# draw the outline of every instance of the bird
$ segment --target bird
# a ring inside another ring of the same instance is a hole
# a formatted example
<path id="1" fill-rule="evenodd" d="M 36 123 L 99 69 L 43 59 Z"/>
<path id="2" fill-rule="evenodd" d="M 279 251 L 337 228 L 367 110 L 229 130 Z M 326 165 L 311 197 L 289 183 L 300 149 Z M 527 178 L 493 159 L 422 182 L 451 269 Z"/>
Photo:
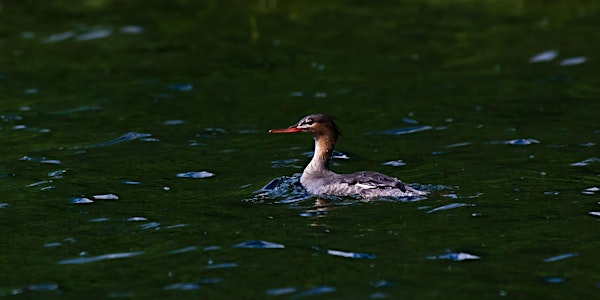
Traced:
<path id="1" fill-rule="evenodd" d="M 418 190 L 393 177 L 375 171 L 364 171 L 348 174 L 339 174 L 329 169 L 329 165 L 336 142 L 341 134 L 332 116 L 324 114 L 311 114 L 301 119 L 296 123 L 286 128 L 268 130 L 271 134 L 284 133 L 293 133 L 302 132 L 311 134 L 315 142 L 315 147 L 313 157 L 304 170 L 300 178 L 300 183 L 309 194 L 320 196 L 358 196 L 362 199 L 370 201 L 376 198 L 418 198 L 428 195 L 426 191 Z"/>

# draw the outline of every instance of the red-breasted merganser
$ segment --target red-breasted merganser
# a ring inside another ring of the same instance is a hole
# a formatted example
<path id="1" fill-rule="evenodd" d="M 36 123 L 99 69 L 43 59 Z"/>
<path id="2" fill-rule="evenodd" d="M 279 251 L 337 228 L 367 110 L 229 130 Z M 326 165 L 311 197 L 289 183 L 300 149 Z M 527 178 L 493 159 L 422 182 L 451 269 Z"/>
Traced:
<path id="1" fill-rule="evenodd" d="M 340 134 L 333 117 L 322 114 L 313 114 L 303 118 L 295 124 L 285 129 L 272 129 L 268 133 L 283 133 L 306 132 L 311 133 L 315 140 L 315 149 L 313 157 L 302 173 L 300 180 L 301 185 L 311 194 L 319 196 L 329 195 L 338 196 L 351 196 L 358 195 L 365 199 L 369 199 L 381 197 L 412 197 L 425 196 L 427 192 L 416 190 L 397 179 L 377 172 L 365 171 L 349 174 L 337 174 L 329 169 L 329 164 L 337 139 Z"/>

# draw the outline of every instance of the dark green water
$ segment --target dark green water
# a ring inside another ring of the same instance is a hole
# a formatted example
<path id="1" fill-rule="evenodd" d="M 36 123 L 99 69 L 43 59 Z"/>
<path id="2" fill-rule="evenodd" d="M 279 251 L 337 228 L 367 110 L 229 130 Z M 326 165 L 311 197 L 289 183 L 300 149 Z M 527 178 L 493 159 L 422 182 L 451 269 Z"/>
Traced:
<path id="1" fill-rule="evenodd" d="M 598 74 L 600 4 L 595 1 L 385 1 L 237 1 L 229 4 L 215 1 L 96 1 L 12 1 L 1 3 L 0 56 L 0 219 L 2 223 L 0 296 L 45 299 L 135 298 L 266 299 L 416 299 L 439 298 L 472 299 L 593 298 L 600 289 L 600 248 L 599 211 L 600 80 Z M 351 158 L 334 162 L 336 172 L 375 170 L 426 186 L 433 194 L 418 202 L 344 202 L 315 208 L 315 198 L 292 204 L 277 203 L 280 199 L 247 200 L 271 179 L 300 172 L 313 145 L 306 135 L 269 136 L 266 130 L 287 126 L 313 111 L 335 115 L 344 135 L 336 147 Z M 256 239 L 276 244 L 278 248 L 256 249 L 233 246 Z M 113 194 L 118 200 L 98 200 L 89 204 L 72 204 L 73 199 Z M 177 173 L 208 171 L 216 176 L 202 179 L 180 178 Z M 413 126 L 431 129 L 397 136 L 385 132 Z M 547 61 L 530 63 L 530 58 L 548 50 Z M 381 164 L 399 159 L 407 165 L 395 167 Z M 478 259 L 454 260 L 462 252 Z"/>

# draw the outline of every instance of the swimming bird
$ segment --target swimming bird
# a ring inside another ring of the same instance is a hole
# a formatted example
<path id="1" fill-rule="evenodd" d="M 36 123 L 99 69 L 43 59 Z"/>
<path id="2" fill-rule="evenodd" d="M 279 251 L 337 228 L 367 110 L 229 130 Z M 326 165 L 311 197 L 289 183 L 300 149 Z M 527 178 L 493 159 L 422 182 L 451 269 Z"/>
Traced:
<path id="1" fill-rule="evenodd" d="M 418 190 L 407 185 L 396 178 L 372 171 L 363 171 L 350 174 L 338 174 L 329 169 L 329 164 L 335 145 L 340 133 L 333 117 L 323 114 L 312 114 L 303 118 L 295 124 L 283 129 L 271 129 L 268 133 L 286 133 L 305 132 L 313 135 L 315 142 L 314 155 L 302 174 L 300 180 L 301 185 L 311 194 L 319 196 L 359 196 L 367 201 L 374 198 L 389 197 L 413 198 L 427 195 L 427 192 Z"/>

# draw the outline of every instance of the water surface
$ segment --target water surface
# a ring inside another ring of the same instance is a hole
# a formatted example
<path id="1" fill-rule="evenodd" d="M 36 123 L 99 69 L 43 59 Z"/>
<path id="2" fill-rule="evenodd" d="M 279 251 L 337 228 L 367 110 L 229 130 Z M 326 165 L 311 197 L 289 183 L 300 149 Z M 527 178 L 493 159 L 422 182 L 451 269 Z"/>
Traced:
<path id="1" fill-rule="evenodd" d="M 0 189 L 0 213 L 3 226 L 1 296 L 22 295 L 33 298 L 207 298 L 364 299 L 393 298 L 591 298 L 599 292 L 600 276 L 597 266 L 600 169 L 598 112 L 600 108 L 597 71 L 599 5 L 595 1 L 547 2 L 408 1 L 398 5 L 386 2 L 336 1 L 307 5 L 299 1 L 167 2 L 158 4 L 136 1 L 51 2 L 22 1 L 2 5 L 4 53 L 0 71 Z M 292 124 L 315 111 L 336 115 L 343 134 L 332 167 L 340 173 L 374 169 L 430 190 L 432 195 L 419 201 L 359 201 L 355 199 L 317 199 L 304 194 L 294 180 L 309 158 L 313 140 L 305 135 L 270 136 L 266 130 Z M 278 194 L 255 194 L 275 179 L 289 184 Z"/>

